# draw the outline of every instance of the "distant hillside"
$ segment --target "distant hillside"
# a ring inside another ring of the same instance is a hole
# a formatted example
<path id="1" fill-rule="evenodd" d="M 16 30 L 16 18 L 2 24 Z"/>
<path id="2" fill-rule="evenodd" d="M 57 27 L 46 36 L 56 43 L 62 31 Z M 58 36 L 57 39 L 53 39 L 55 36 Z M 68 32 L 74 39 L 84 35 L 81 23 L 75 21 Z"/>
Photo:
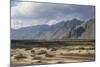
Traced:
<path id="1" fill-rule="evenodd" d="M 40 25 L 28 27 L 24 27 L 19 29 L 11 29 L 11 39 L 14 40 L 21 40 L 25 39 L 29 40 L 27 39 L 31 40 L 29 39 L 36 40 L 54 40 L 69 39 L 94 39 L 95 37 L 94 32 L 95 34 L 95 19 L 93 18 L 87 21 L 83 21 L 76 19 L 75 19 L 68 21 L 62 21 L 54 25 L 48 26 L 50 25 Z"/>
<path id="2" fill-rule="evenodd" d="M 90 19 L 87 21 L 78 26 L 71 31 L 71 38 L 85 39 L 95 39 L 95 19 L 93 18 L 91 19 Z"/>

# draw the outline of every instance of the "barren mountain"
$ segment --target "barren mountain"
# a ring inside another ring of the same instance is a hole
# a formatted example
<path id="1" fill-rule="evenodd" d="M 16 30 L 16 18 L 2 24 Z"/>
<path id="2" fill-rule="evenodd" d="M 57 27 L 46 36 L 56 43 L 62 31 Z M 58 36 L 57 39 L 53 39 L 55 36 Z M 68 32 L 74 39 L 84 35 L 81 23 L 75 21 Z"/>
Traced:
<path id="1" fill-rule="evenodd" d="M 95 27 L 95 19 L 93 18 L 91 19 L 90 19 L 87 21 L 82 21 L 77 19 L 73 19 L 69 21 L 62 21 L 54 25 L 48 26 L 50 25 L 40 25 L 28 27 L 24 27 L 19 29 L 11 29 L 11 39 L 14 40 L 20 40 L 27 39 L 31 40 L 29 39 L 36 40 L 54 40 L 69 39 L 94 39 Z"/>

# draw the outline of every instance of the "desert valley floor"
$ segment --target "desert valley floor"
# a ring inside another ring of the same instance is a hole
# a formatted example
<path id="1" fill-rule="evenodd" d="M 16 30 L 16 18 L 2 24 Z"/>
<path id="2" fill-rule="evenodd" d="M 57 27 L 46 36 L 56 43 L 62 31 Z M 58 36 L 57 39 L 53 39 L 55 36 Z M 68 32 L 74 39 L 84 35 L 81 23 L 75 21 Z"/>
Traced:
<path id="1" fill-rule="evenodd" d="M 87 40 L 89 41 L 85 40 L 87 41 L 81 40 L 83 41 L 79 41 L 75 40 L 77 41 L 49 41 L 51 42 L 45 41 L 12 41 L 11 44 L 12 42 L 11 51 L 11 66 L 17 66 L 32 65 L 48 64 L 64 63 L 82 62 L 86 62 L 95 61 L 95 42 L 93 41 Z"/>

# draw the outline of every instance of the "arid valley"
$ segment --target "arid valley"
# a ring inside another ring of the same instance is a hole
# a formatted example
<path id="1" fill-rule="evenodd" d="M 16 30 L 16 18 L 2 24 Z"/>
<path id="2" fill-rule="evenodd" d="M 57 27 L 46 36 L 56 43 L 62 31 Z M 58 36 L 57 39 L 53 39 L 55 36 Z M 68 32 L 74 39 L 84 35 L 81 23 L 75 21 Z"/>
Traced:
<path id="1" fill-rule="evenodd" d="M 14 45 L 13 47 L 12 45 L 11 54 L 11 65 L 14 66 L 32 65 L 47 64 L 63 63 L 69 63 L 76 62 L 74 63 L 79 62 L 84 62 L 95 61 L 95 48 L 94 41 L 76 41 L 78 40 L 74 41 L 50 41 L 51 42 L 45 41 L 34 41 L 36 42 L 32 41 L 31 42 L 29 41 L 12 41 Z M 39 45 L 40 44 L 42 45 Z"/>

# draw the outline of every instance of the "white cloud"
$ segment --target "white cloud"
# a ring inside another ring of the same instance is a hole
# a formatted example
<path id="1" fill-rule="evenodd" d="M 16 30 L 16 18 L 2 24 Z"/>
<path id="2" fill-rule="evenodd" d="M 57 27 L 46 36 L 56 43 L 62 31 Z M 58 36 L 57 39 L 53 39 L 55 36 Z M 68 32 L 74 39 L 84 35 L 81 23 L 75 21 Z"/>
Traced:
<path id="1" fill-rule="evenodd" d="M 38 19 L 27 20 L 15 19 L 11 19 L 11 28 L 16 29 L 23 27 L 25 27 L 37 25 L 46 24 L 44 23 L 48 21 L 41 19 L 36 20 Z"/>
<path id="2" fill-rule="evenodd" d="M 60 21 L 56 20 L 52 19 L 54 20 L 50 20 L 46 23 L 49 25 L 53 25 L 57 23 L 60 23 L 58 22 Z"/>
<path id="3" fill-rule="evenodd" d="M 17 6 L 11 7 L 11 14 L 12 18 L 14 16 L 20 16 L 21 15 L 26 16 L 30 16 L 34 11 L 36 7 L 40 6 L 40 3 L 27 2 L 21 2 L 17 3 Z"/>

